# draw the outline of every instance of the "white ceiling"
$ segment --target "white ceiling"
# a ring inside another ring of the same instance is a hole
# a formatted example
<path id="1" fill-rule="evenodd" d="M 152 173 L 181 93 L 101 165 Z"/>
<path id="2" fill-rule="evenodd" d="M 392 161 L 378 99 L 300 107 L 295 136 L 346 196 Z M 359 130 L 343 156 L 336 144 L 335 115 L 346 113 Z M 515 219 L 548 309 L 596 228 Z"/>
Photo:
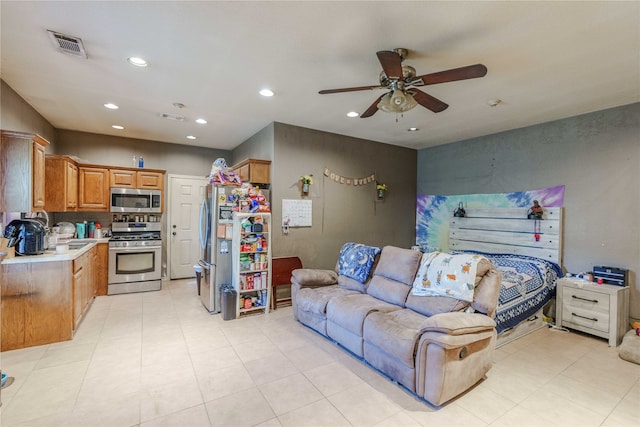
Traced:
<path id="1" fill-rule="evenodd" d="M 1 1 L 1 78 L 57 128 L 231 150 L 273 121 L 419 149 L 640 101 L 640 2 L 465 2 L 429 1 L 407 2 L 234 2 L 131 1 L 39 2 Z M 397 119 L 395 114 L 380 112 L 369 118 L 347 118 L 346 113 L 353 110 L 362 113 L 383 91 L 369 91 L 319 95 L 318 90 L 377 84 L 381 68 L 375 52 L 399 47 L 410 49 L 405 64 L 415 67 L 419 75 L 482 62 L 489 70 L 484 78 L 427 86 L 421 89 L 450 105 L 449 109 L 437 114 L 418 106 Z M 89 57 L 84 59 L 57 52 L 46 34 L 48 29 L 82 38 Z M 142 56 L 151 63 L 148 68 L 136 68 L 126 63 L 129 56 Z M 186 116 L 184 123 L 160 118 L 162 113 Z M 257 91 L 269 86 L 277 95 L 263 99 Z M 116 112 L 103 107 L 109 101 L 121 106 Z M 492 108 L 486 101 L 501 98 L 502 104 Z M 201 126 L 193 121 L 201 116 L 209 122 Z M 126 127 L 122 132 L 110 128 L 113 123 Z M 182 110 L 172 106 L 175 101 L 186 105 Z M 184 138 L 189 134 L 198 136 L 194 142 Z M 406 132 L 412 126 L 420 128 L 420 132 Z"/>

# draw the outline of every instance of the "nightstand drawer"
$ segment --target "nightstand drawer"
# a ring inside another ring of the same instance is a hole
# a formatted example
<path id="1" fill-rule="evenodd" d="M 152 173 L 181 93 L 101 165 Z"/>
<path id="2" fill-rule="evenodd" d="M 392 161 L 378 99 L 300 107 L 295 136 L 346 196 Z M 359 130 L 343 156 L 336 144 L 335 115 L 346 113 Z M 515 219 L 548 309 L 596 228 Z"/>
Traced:
<path id="1" fill-rule="evenodd" d="M 608 339 L 609 345 L 614 347 L 620 344 L 622 337 L 628 329 L 629 305 L 629 287 L 623 287 L 604 284 L 600 285 L 574 278 L 562 278 L 557 281 L 556 301 L 556 324 L 562 327 L 567 327 Z"/>
<path id="2" fill-rule="evenodd" d="M 604 314 L 608 317 L 610 310 L 610 297 L 608 294 L 593 292 L 588 290 L 582 289 L 564 287 L 562 290 L 563 294 L 564 308 L 574 308 L 574 307 L 583 311 Z"/>
<path id="3" fill-rule="evenodd" d="M 571 327 L 572 325 L 585 327 L 591 329 L 607 333 L 609 332 L 609 313 L 604 313 L 587 310 L 577 307 L 563 306 L 563 324 Z"/>

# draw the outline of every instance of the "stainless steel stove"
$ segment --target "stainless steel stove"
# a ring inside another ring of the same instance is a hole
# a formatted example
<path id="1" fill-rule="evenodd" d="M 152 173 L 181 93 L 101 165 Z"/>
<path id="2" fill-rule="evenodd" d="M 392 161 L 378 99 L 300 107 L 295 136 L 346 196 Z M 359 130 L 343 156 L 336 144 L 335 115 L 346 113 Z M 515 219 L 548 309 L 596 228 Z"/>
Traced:
<path id="1" fill-rule="evenodd" d="M 112 237 L 109 242 L 109 269 L 108 294 L 116 294 L 157 290 L 161 290 L 161 259 L 162 255 L 161 222 L 112 222 Z"/>

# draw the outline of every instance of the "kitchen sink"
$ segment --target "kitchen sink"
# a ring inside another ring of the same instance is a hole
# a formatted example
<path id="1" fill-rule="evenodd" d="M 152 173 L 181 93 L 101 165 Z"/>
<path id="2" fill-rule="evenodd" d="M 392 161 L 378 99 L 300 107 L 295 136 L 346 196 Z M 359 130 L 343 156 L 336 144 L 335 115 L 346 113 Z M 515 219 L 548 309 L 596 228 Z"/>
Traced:
<path id="1" fill-rule="evenodd" d="M 90 244 L 98 242 L 94 239 L 74 239 L 67 242 L 59 242 L 56 246 L 69 245 L 69 251 L 79 250 L 85 247 Z M 44 252 L 48 254 L 52 254 L 56 253 L 56 250 L 50 248 Z"/>
<path id="2" fill-rule="evenodd" d="M 77 242 L 79 243 L 69 243 L 69 250 L 76 250 L 81 249 L 93 242 L 85 242 L 81 243 Z"/>

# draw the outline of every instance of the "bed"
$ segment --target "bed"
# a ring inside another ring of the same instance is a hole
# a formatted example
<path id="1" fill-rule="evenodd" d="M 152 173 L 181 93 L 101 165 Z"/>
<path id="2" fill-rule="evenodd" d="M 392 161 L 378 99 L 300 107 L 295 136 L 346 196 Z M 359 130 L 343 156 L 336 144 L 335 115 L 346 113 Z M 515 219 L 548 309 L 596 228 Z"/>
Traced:
<path id="1" fill-rule="evenodd" d="M 557 278 L 562 277 L 562 208 L 545 208 L 542 220 L 527 219 L 527 208 L 483 208 L 481 209 L 466 209 L 466 217 L 452 217 L 449 226 L 449 250 L 482 253 L 503 273 L 503 282 L 495 318 L 497 325 L 498 347 L 545 326 L 543 313 L 544 307 L 554 302 L 556 282 Z"/>

